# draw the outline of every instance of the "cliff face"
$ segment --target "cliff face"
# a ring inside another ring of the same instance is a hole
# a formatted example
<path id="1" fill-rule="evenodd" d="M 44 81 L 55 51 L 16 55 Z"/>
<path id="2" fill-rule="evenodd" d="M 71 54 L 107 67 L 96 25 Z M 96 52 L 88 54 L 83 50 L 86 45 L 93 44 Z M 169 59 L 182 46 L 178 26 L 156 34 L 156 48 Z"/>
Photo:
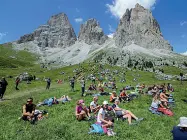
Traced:
<path id="1" fill-rule="evenodd" d="M 58 47 L 62 48 L 70 46 L 74 44 L 75 44 L 76 38 L 76 36 L 74 30 L 71 25 L 66 14 L 62 13 L 55 15 L 50 18 L 46 25 L 43 25 L 41 26 L 32 33 L 27 35 L 22 36 L 17 42 L 18 44 L 23 43 L 30 41 L 34 41 L 37 42 L 39 47 L 43 48 L 47 47 L 54 48 Z"/>
<path id="2" fill-rule="evenodd" d="M 115 42 L 116 46 L 120 47 L 124 47 L 133 43 L 142 47 L 150 49 L 155 49 L 153 48 L 160 49 L 168 50 L 172 51 L 173 49 L 171 45 L 165 40 L 164 39 L 160 30 L 160 27 L 158 23 L 154 17 L 153 16 L 151 12 L 138 4 L 134 7 L 136 8 L 130 9 L 132 10 L 127 9 L 126 12 L 121 19 L 119 24 L 117 30 L 115 37 Z"/>
<path id="3" fill-rule="evenodd" d="M 79 41 L 82 41 L 90 45 L 93 44 L 97 44 L 102 45 L 106 41 L 108 37 L 106 35 L 105 36 L 103 31 L 102 29 L 99 25 L 98 21 L 95 19 L 89 19 L 89 20 L 84 23 L 86 24 L 82 24 L 80 30 L 78 38 Z"/>

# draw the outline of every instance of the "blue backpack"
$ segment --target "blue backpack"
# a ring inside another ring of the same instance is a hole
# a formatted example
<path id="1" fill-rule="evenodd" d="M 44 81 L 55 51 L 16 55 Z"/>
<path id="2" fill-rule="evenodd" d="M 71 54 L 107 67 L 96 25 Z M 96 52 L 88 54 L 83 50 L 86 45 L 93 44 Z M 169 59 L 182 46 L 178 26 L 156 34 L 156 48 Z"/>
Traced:
<path id="1" fill-rule="evenodd" d="M 90 127 L 90 132 L 87 134 L 94 134 L 92 133 L 100 134 L 104 134 L 103 128 L 98 124 L 92 124 Z"/>

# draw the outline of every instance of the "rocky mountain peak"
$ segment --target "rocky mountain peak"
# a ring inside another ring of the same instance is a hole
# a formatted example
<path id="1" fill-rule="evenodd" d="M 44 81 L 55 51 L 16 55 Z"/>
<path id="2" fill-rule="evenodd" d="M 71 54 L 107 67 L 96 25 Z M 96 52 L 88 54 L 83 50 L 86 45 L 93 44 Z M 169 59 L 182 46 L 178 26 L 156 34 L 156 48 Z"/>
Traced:
<path id="1" fill-rule="evenodd" d="M 149 49 L 154 48 L 161 49 L 172 50 L 172 48 L 168 42 L 164 40 L 164 39 L 161 32 L 159 24 L 153 16 L 151 12 L 147 9 L 138 4 L 136 4 L 135 8 L 130 9 L 132 10 L 127 9 L 125 13 L 121 19 L 115 36 L 115 42 L 118 47 L 124 47 L 124 46 L 132 44 L 132 42 L 142 47 L 149 48 Z"/>
<path id="2" fill-rule="evenodd" d="M 104 41 L 106 41 L 108 37 L 105 35 L 104 34 L 103 30 L 100 26 L 98 21 L 96 19 L 92 18 L 93 19 L 90 19 L 83 24 L 81 25 L 80 30 L 78 37 L 78 40 L 81 41 L 82 41 L 90 45 L 92 44 L 96 44 L 95 43 L 100 45 L 104 43 L 106 42 Z"/>
<path id="3" fill-rule="evenodd" d="M 70 46 L 74 44 L 75 44 L 76 38 L 76 36 L 74 30 L 71 25 L 66 14 L 62 13 L 55 15 L 50 18 L 46 25 L 42 25 L 32 33 L 22 36 L 17 42 L 18 44 L 23 43 L 30 41 L 35 41 L 37 44 L 42 50 L 47 47 L 54 48 L 58 47 L 62 48 Z"/>

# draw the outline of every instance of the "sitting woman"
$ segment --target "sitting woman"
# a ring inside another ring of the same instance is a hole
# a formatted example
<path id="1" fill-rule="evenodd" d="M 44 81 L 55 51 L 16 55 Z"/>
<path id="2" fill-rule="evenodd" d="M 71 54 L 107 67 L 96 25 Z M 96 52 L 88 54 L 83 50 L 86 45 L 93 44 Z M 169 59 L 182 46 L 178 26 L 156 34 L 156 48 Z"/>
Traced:
<path id="1" fill-rule="evenodd" d="M 64 95 L 60 98 L 56 100 L 59 102 L 62 102 L 64 105 L 64 103 L 72 100 L 69 96 Z"/>
<path id="2" fill-rule="evenodd" d="M 164 107 L 159 99 L 159 95 L 157 93 L 153 98 L 153 100 L 150 108 L 148 109 L 154 114 L 156 114 L 160 115 L 161 114 L 158 110 L 159 107 L 165 108 Z"/>
<path id="3" fill-rule="evenodd" d="M 97 119 L 97 123 L 102 126 L 105 133 L 107 133 L 107 129 L 105 129 L 113 126 L 113 122 L 107 119 L 105 115 L 106 115 L 106 110 L 108 107 L 108 102 L 106 101 L 104 101 L 103 104 L 98 113 Z"/>
<path id="4" fill-rule="evenodd" d="M 110 102 L 112 102 L 112 103 L 118 98 L 116 93 L 117 92 L 113 91 L 110 97 Z"/>
<path id="5" fill-rule="evenodd" d="M 88 121 L 90 119 L 89 108 L 88 110 L 85 106 L 84 108 L 85 103 L 84 105 L 84 100 L 79 100 L 78 99 L 77 104 L 75 112 L 76 118 L 78 121 L 85 120 L 83 119 L 88 118 Z"/>
<path id="6" fill-rule="evenodd" d="M 140 121 L 144 120 L 142 119 L 144 118 L 139 118 L 134 115 L 131 111 L 123 109 L 118 106 L 120 102 L 118 99 L 116 100 L 115 101 L 115 102 L 112 107 L 113 107 L 114 110 L 117 116 L 118 117 L 122 117 L 124 119 L 128 118 L 128 122 L 130 126 L 132 123 L 132 118 L 139 122 Z"/>
<path id="7" fill-rule="evenodd" d="M 125 90 L 122 90 L 119 97 L 120 102 L 123 101 L 129 101 L 128 95 L 127 94 Z"/>
<path id="8" fill-rule="evenodd" d="M 98 112 L 101 107 L 102 106 L 98 105 L 97 100 L 98 102 L 98 97 L 96 95 L 93 99 L 93 100 L 90 104 L 90 112 L 91 112 L 95 114 Z"/>
<path id="9" fill-rule="evenodd" d="M 166 95 L 166 91 L 160 90 L 160 99 L 163 105 L 167 107 L 168 105 L 168 96 Z"/>

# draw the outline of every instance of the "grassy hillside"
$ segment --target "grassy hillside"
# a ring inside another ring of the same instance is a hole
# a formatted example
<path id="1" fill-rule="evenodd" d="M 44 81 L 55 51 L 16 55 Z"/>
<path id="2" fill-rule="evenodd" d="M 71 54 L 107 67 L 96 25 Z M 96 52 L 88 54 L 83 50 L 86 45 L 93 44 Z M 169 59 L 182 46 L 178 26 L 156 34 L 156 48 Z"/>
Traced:
<path id="1" fill-rule="evenodd" d="M 172 117 L 152 115 L 148 110 L 151 103 L 151 97 L 143 95 L 140 98 L 136 99 L 129 103 L 122 103 L 120 106 L 131 111 L 139 117 L 143 117 L 146 119 L 138 125 L 134 126 L 128 126 L 127 121 L 123 122 L 120 120 L 115 122 L 114 131 L 118 134 L 114 137 L 112 137 L 93 135 L 88 135 L 89 127 L 95 121 L 87 122 L 86 121 L 80 122 L 76 121 L 74 114 L 76 103 L 77 100 L 83 98 L 87 106 L 92 100 L 92 96 L 80 97 L 80 82 L 77 80 L 75 85 L 76 92 L 71 92 L 69 86 L 68 77 L 77 74 L 72 71 L 77 68 L 82 71 L 77 76 L 78 80 L 82 76 L 86 77 L 92 73 L 97 73 L 101 71 L 98 64 L 92 64 L 84 63 L 80 65 L 75 65 L 53 70 L 42 69 L 35 63 L 36 57 L 33 55 L 26 52 L 15 52 L 8 47 L 6 48 L 0 47 L 2 51 L 0 51 L 2 57 L 3 51 L 6 52 L 5 58 L 7 59 L 16 54 L 16 59 L 9 59 L 10 63 L 11 64 L 16 66 L 16 68 L 9 68 L 6 61 L 0 61 L 1 64 L 0 69 L 0 76 L 4 76 L 11 75 L 15 76 L 23 72 L 27 72 L 39 78 L 39 81 L 34 81 L 30 84 L 26 84 L 26 82 L 21 82 L 19 86 L 20 90 L 16 92 L 14 85 L 14 78 L 7 78 L 9 85 L 3 102 L 0 102 L 0 117 L 1 115 L 0 124 L 1 124 L 0 131 L 0 140 L 9 140 L 13 139 L 22 140 L 28 139 L 39 140 L 43 139 L 48 140 L 58 140 L 62 139 L 67 140 L 90 140 L 103 139 L 101 140 L 109 139 L 114 140 L 118 139 L 121 140 L 125 139 L 132 140 L 168 140 L 172 139 L 170 131 L 174 125 L 179 124 L 179 117 L 183 116 L 187 116 L 186 108 L 186 104 L 181 101 L 181 99 L 186 98 L 187 100 L 187 84 L 185 81 L 184 85 L 180 85 L 179 81 L 159 81 L 154 78 L 154 73 L 138 71 L 131 71 L 117 66 L 113 67 L 109 65 L 104 65 L 105 70 L 106 69 L 122 71 L 118 74 L 113 75 L 117 82 L 118 89 L 117 92 L 123 87 L 130 84 L 134 86 L 139 83 L 144 83 L 148 85 L 167 83 L 170 82 L 175 87 L 174 97 L 176 101 L 176 107 L 172 109 L 175 115 Z M 49 113 L 49 118 L 41 121 L 34 126 L 29 123 L 18 120 L 21 114 L 22 105 L 25 103 L 28 97 L 33 97 L 36 104 L 43 100 L 54 96 L 58 98 L 63 95 L 68 95 L 73 98 L 72 102 L 63 105 L 61 104 L 50 107 L 44 106 L 45 107 L 36 108 L 41 110 L 46 109 Z M 45 90 L 45 84 L 44 77 L 50 77 L 52 80 L 52 88 L 48 91 Z M 171 67 L 166 70 L 167 74 L 175 74 L 172 72 L 178 73 L 181 69 L 175 69 Z M 126 83 L 121 83 L 120 80 L 124 71 L 126 71 Z M 109 96 L 99 97 L 99 105 L 105 100 L 109 100 Z M 56 79 L 63 79 L 64 83 L 60 85 L 56 83 Z M 87 88 L 91 81 L 88 80 L 86 83 Z M 132 80 L 136 77 L 137 81 Z M 65 75 L 60 73 L 65 72 Z M 111 89 L 106 91 L 111 92 Z"/>

